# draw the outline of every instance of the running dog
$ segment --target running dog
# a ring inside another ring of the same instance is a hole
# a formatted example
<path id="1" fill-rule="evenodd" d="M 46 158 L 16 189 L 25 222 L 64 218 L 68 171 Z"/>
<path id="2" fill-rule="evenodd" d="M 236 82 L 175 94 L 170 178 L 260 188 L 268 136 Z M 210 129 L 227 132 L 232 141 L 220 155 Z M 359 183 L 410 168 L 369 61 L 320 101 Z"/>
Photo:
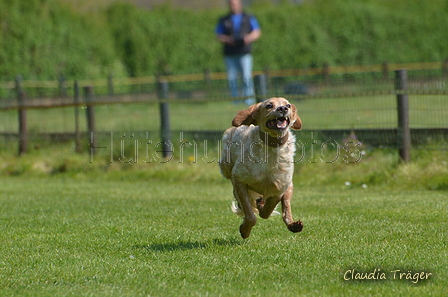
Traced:
<path id="1" fill-rule="evenodd" d="M 219 164 L 222 175 L 233 183 L 233 193 L 236 201 L 231 205 L 234 213 L 244 218 L 240 228 L 240 234 L 244 239 L 248 238 L 257 221 L 256 214 L 265 219 L 270 217 L 278 203 L 281 202 L 283 220 L 289 230 L 293 232 L 300 232 L 303 227 L 302 221 L 293 221 L 290 201 L 293 195 L 293 185 L 292 180 L 294 168 L 295 137 L 289 129 L 300 130 L 302 126 L 301 120 L 297 113 L 296 107 L 284 98 L 271 98 L 262 102 L 252 105 L 246 109 L 238 112 L 232 122 L 232 127 L 225 131 L 223 137 L 223 147 L 222 156 Z"/>

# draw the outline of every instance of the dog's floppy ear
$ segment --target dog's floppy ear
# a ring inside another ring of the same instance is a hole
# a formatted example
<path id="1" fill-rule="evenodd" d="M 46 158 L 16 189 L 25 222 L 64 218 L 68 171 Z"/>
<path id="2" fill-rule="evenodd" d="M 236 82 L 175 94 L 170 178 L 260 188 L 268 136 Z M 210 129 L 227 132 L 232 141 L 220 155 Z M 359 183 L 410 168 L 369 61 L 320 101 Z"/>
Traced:
<path id="1" fill-rule="evenodd" d="M 236 127 L 243 125 L 256 125 L 258 124 L 256 119 L 258 110 L 261 103 L 257 103 L 248 107 L 247 109 L 240 111 L 237 114 L 234 118 L 232 122 L 232 125 Z"/>
<path id="2" fill-rule="evenodd" d="M 293 104 L 291 104 L 292 108 L 292 110 L 294 117 L 295 120 L 291 128 L 295 130 L 300 130 L 302 127 L 302 122 L 297 112 L 297 109 L 295 105 Z"/>

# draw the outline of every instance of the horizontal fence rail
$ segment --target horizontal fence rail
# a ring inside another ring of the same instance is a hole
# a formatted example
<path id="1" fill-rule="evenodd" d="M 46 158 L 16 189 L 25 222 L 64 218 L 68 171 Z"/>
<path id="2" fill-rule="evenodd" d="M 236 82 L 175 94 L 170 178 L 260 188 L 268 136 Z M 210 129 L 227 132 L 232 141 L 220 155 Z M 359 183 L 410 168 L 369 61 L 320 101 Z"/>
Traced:
<path id="1" fill-rule="evenodd" d="M 265 74 L 269 77 L 278 77 L 318 75 L 345 74 L 349 74 L 373 72 L 381 73 L 387 77 L 391 71 L 398 69 L 417 70 L 440 70 L 446 75 L 448 75 L 448 60 L 440 62 L 410 63 L 386 63 L 374 65 L 357 65 L 335 66 L 324 65 L 323 67 L 319 67 L 296 69 L 271 70 L 267 69 L 263 71 L 254 71 L 254 75 Z M 204 73 L 154 76 L 142 77 L 118 78 L 109 77 L 102 79 L 78 80 L 79 85 L 87 85 L 95 87 L 105 87 L 109 86 L 112 80 L 115 85 L 134 85 L 151 84 L 161 80 L 169 82 L 179 82 L 224 80 L 226 79 L 226 72 L 220 72 L 212 73 L 206 69 Z M 66 83 L 65 79 L 61 78 L 57 80 L 44 81 L 40 80 L 24 80 L 22 83 L 24 88 L 44 88 L 55 89 L 59 88 Z M 16 89 L 16 81 L 7 81 L 5 82 L 0 82 L 0 89 Z"/>

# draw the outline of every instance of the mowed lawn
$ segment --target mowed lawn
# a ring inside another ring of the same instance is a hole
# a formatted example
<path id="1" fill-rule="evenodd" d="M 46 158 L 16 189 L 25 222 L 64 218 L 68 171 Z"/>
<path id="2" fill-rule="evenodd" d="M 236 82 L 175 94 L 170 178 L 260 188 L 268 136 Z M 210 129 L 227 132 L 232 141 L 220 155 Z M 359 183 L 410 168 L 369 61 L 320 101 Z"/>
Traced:
<path id="1" fill-rule="evenodd" d="M 0 243 L 0 296 L 365 296 L 445 296 L 448 285 L 448 201 L 446 192 L 428 191 L 400 191 L 371 187 L 366 189 L 341 186 L 297 188 L 292 205 L 295 217 L 304 220 L 304 231 L 297 234 L 290 233 L 284 226 L 280 216 L 258 221 L 249 239 L 242 241 L 237 230 L 241 219 L 232 214 L 229 207 L 232 199 L 230 182 L 224 181 L 179 181 L 147 180 L 126 178 L 110 180 L 104 177 L 72 179 L 68 176 L 60 175 L 51 177 L 3 177 L 0 181 Z M 352 273 L 373 273 L 378 279 L 384 273 L 385 280 L 352 280 Z M 412 278 L 424 271 L 428 279 L 406 279 L 409 271 Z"/>

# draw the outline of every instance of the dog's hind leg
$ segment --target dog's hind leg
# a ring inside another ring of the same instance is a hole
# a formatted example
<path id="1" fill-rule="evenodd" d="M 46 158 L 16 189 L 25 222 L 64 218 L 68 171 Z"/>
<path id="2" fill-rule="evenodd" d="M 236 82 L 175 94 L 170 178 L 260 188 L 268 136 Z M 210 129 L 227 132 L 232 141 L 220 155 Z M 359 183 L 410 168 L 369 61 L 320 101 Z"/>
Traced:
<path id="1" fill-rule="evenodd" d="M 242 209 L 244 216 L 243 222 L 240 227 L 240 233 L 243 239 L 245 239 L 249 237 L 251 230 L 256 223 L 256 217 L 253 211 L 253 209 L 250 196 L 248 192 L 247 188 L 244 184 L 233 178 L 232 181 L 234 188 L 234 195 L 238 202 L 239 207 Z"/>
<path id="2" fill-rule="evenodd" d="M 261 217 L 265 219 L 269 218 L 273 212 L 275 208 L 280 201 L 282 197 L 270 197 L 265 200 L 261 197 L 256 200 L 256 203 L 257 207 L 260 217 Z"/>
<path id="3" fill-rule="evenodd" d="M 282 202 L 282 214 L 283 220 L 289 230 L 294 233 L 302 231 L 303 227 L 303 223 L 300 221 L 295 221 L 293 220 L 290 202 L 293 192 L 293 185 L 291 184 L 290 186 L 283 196 L 281 200 Z"/>

